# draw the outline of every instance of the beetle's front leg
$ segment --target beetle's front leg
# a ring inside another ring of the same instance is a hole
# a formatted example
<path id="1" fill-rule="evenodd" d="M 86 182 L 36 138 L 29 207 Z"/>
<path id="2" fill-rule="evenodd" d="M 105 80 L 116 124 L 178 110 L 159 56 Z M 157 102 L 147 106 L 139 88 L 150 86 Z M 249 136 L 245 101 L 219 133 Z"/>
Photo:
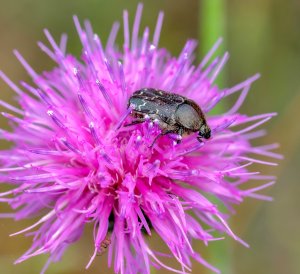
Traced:
<path id="1" fill-rule="evenodd" d="M 180 127 L 177 132 L 177 136 L 178 134 L 177 138 L 176 143 L 179 144 L 181 143 L 182 137 L 184 131 L 182 127 Z"/>

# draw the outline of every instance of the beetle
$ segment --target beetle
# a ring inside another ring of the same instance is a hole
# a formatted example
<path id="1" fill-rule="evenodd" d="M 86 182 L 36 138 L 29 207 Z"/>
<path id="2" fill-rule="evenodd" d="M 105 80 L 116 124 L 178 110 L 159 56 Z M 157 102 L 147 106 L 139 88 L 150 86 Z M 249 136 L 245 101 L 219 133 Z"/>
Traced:
<path id="1" fill-rule="evenodd" d="M 161 133 L 155 138 L 151 146 L 152 147 L 158 138 L 164 135 L 173 133 L 178 134 L 177 143 L 181 143 L 181 138 L 183 134 L 189 134 L 193 132 L 198 132 L 197 140 L 202 143 L 202 138 L 207 139 L 211 138 L 211 130 L 206 121 L 205 115 L 197 103 L 186 97 L 174 93 L 152 88 L 144 88 L 134 92 L 128 100 L 128 108 L 131 108 L 131 115 L 136 119 L 124 126 L 129 126 L 145 122 L 149 117 L 152 121 L 156 121 L 161 129 Z"/>
<path id="2" fill-rule="evenodd" d="M 105 252 L 111 243 L 112 242 L 110 236 L 107 235 L 105 239 L 101 242 L 100 247 L 98 251 L 97 255 L 100 256 L 105 253 Z"/>

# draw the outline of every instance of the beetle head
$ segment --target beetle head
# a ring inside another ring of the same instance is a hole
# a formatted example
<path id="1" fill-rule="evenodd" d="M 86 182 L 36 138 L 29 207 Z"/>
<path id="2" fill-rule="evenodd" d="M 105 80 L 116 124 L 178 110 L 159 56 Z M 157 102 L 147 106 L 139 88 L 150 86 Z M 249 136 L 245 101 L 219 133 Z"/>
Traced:
<path id="1" fill-rule="evenodd" d="M 204 124 L 200 127 L 199 132 L 199 133 L 197 138 L 200 142 L 201 138 L 209 139 L 211 136 L 211 130 L 208 126 L 207 124 Z"/>

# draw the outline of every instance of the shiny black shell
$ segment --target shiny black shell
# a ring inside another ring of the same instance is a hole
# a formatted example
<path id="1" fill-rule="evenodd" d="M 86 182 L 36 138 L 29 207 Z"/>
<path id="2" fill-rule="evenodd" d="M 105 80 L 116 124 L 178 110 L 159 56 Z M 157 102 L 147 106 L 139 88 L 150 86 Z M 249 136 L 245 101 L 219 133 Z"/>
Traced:
<path id="1" fill-rule="evenodd" d="M 203 137 L 207 139 L 210 137 L 210 130 L 208 126 L 203 112 L 199 106 L 192 100 L 177 94 L 152 88 L 143 88 L 145 89 L 138 90 L 133 93 L 128 102 L 128 107 L 132 108 L 132 116 L 139 119 L 131 123 L 134 124 L 144 121 L 146 115 L 152 120 L 157 120 L 163 132 L 163 134 L 174 133 L 181 135 L 185 133 L 195 132 L 199 131 L 199 138 Z"/>

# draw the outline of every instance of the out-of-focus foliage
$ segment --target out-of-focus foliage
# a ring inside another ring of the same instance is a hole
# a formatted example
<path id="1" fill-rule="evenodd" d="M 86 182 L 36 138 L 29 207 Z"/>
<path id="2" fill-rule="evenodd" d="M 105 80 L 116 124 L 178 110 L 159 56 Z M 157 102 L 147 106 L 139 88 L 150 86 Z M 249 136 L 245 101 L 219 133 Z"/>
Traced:
<path id="1" fill-rule="evenodd" d="M 279 176 L 277 184 L 266 192 L 274 197 L 274 203 L 263 203 L 252 200 L 247 201 L 238 211 L 237 217 L 232 220 L 233 230 L 251 245 L 251 249 L 247 249 L 237 243 L 232 243 L 232 239 L 225 240 L 231 245 L 231 261 L 233 272 L 224 274 L 265 274 L 300 273 L 300 236 L 299 197 L 300 189 L 298 168 L 300 164 L 300 124 L 298 120 L 300 113 L 300 0 L 255 0 L 249 1 L 227 0 L 226 5 L 226 47 L 232 56 L 227 66 L 228 84 L 232 85 L 257 72 L 261 73 L 262 77 L 253 87 L 243 107 L 245 113 L 250 114 L 277 111 L 280 115 L 267 124 L 270 134 L 259 143 L 279 142 L 281 146 L 280 151 L 285 157 L 278 167 L 262 171 Z M 138 1 L 68 0 L 37 1 L 31 0 L 21 1 L 1 1 L 0 18 L 1 49 L 0 54 L 0 69 L 5 71 L 14 81 L 29 80 L 27 75 L 10 52 L 15 48 L 19 49 L 34 68 L 38 71 L 52 68 L 53 64 L 37 47 L 35 41 L 45 40 L 41 29 L 47 27 L 58 40 L 62 31 L 69 35 L 68 50 L 78 56 L 81 48 L 72 20 L 72 15 L 77 14 L 80 19 L 90 18 L 95 30 L 105 42 L 113 22 L 120 19 L 124 8 L 129 9 L 131 23 Z M 164 10 L 165 16 L 160 45 L 166 47 L 174 54 L 178 54 L 188 37 L 198 38 L 199 29 L 201 1 L 187 0 L 172 0 L 162 1 L 156 0 L 145 2 L 142 25 L 154 26 L 159 10 Z M 1 220 L 0 231 L 0 265 L 1 273 L 38 273 L 47 258 L 37 257 L 14 267 L 12 262 L 30 246 L 31 240 L 22 236 L 8 238 L 9 234 L 28 225 L 25 221 L 17 223 L 10 220 Z M 62 263 L 50 267 L 48 273 L 82 273 L 92 251 L 91 229 L 87 228 L 85 235 L 80 242 L 67 252 Z M 97 259 L 93 265 L 86 273 L 114 273 L 106 268 L 106 254 Z M 13 102 L 14 93 L 1 81 L 0 83 L 1 99 Z M 209 273 L 196 264 L 192 273 Z M 151 241 L 153 246 L 161 244 L 155 235 Z M 0 119 L 1 127 L 7 127 L 3 119 Z M 1 212 L 9 210 L 1 206 Z M 122 38 L 121 34 L 118 38 L 121 44 Z M 2 142 L 2 147 L 10 144 Z M 211 244 L 218 246 L 218 241 Z M 162 270 L 157 273 L 167 273 Z"/>

